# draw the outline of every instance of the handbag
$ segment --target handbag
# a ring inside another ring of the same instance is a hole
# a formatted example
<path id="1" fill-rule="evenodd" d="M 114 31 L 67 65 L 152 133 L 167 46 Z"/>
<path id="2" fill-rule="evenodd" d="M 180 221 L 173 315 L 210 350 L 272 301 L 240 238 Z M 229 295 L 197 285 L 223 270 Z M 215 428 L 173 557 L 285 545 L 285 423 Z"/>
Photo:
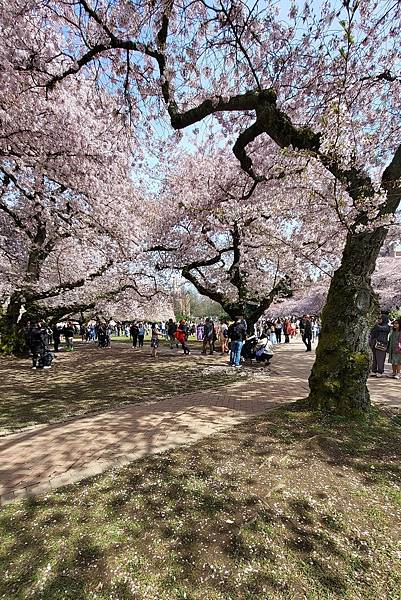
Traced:
<path id="1" fill-rule="evenodd" d="M 374 348 L 377 350 L 382 351 L 386 351 L 387 349 L 387 344 L 384 343 L 376 340 Z"/>

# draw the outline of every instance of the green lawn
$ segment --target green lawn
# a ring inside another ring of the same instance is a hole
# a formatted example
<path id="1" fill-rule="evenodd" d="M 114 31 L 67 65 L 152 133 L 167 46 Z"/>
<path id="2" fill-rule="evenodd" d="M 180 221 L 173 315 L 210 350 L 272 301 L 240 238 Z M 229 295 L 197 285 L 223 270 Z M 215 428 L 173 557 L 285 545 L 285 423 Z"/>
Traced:
<path id="1" fill-rule="evenodd" d="M 0 598 L 44 600 L 169 600 L 180 599 L 205 600 L 380 599 L 396 600 L 401 598 L 401 443 L 399 426 L 376 410 L 368 423 L 353 423 L 339 419 L 325 419 L 293 408 L 272 412 L 192 446 L 145 458 L 125 467 L 43 496 L 15 503 L 0 509 Z"/>

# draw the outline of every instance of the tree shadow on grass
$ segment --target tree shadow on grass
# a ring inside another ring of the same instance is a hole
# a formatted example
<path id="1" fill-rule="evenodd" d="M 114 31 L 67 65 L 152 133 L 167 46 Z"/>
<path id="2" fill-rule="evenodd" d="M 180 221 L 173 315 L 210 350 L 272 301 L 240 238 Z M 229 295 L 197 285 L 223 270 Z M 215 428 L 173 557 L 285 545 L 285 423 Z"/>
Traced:
<path id="1" fill-rule="evenodd" d="M 262 417 L 241 425 L 234 430 L 186 449 L 178 449 L 159 456 L 150 456 L 123 468 L 61 490 L 46 497 L 29 499 L 16 507 L 6 507 L 0 514 L 0 530 L 4 536 L 4 547 L 0 555 L 0 569 L 9 574 L 0 583 L 0 592 L 15 600 L 21 600 L 32 591 L 33 600 L 58 600 L 62 597 L 79 599 L 88 597 L 88 591 L 101 584 L 104 597 L 130 598 L 123 567 L 127 560 L 138 557 L 139 564 L 146 564 L 156 588 L 174 597 L 179 586 L 188 597 L 205 598 L 218 594 L 238 600 L 263 600 L 288 593 L 297 578 L 305 577 L 299 585 L 310 585 L 317 594 L 347 596 L 349 583 L 345 574 L 353 569 L 372 569 L 372 563 L 366 554 L 366 542 L 350 531 L 346 516 L 332 514 L 323 507 L 327 495 L 317 483 L 310 491 L 321 503 L 318 508 L 302 493 L 304 481 L 300 480 L 289 496 L 268 498 L 267 492 L 272 489 L 276 474 L 284 475 L 294 482 L 298 476 L 293 464 L 271 467 L 267 460 L 271 456 L 295 455 L 297 469 L 317 459 L 321 468 L 334 473 L 343 465 L 368 488 L 376 482 L 368 477 L 372 460 L 381 473 L 387 465 L 390 477 L 399 477 L 394 461 L 397 454 L 396 435 L 380 420 L 358 436 L 346 422 L 328 422 L 322 435 L 322 420 L 300 414 L 279 412 L 276 417 L 269 415 L 269 422 Z M 50 562 L 51 572 L 40 592 L 34 587 Z M 288 580 L 284 582 L 280 570 L 283 560 L 288 562 Z M 349 540 L 353 563 L 346 548 L 339 543 L 339 538 Z M 125 577 L 116 575 L 114 565 L 120 565 Z M 135 567 L 131 571 L 131 577 L 137 577 Z M 337 570 L 326 566 L 338 564 Z"/>

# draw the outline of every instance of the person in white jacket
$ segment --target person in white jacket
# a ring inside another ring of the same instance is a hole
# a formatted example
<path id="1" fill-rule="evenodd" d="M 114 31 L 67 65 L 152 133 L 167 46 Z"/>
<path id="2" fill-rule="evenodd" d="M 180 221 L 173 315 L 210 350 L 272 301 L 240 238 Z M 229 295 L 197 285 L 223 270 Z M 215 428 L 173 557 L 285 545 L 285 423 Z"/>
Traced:
<path id="1" fill-rule="evenodd" d="M 258 341 L 256 345 L 256 362 L 263 362 L 267 365 L 269 364 L 273 356 L 274 351 L 273 350 L 273 344 L 264 334 Z"/>

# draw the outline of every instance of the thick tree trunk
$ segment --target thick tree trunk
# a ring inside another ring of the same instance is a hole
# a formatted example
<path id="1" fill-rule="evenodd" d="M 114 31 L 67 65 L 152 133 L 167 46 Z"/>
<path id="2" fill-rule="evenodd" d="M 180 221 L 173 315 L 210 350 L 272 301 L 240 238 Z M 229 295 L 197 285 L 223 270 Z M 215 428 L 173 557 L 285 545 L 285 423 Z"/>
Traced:
<path id="1" fill-rule="evenodd" d="M 377 257 L 387 232 L 383 227 L 373 232 L 366 232 L 359 235 L 348 235 L 341 266 L 334 274 L 329 291 L 327 301 L 322 313 L 322 327 L 314 365 L 309 379 L 310 391 L 308 402 L 313 409 L 320 409 L 343 415 L 355 416 L 365 413 L 370 407 L 369 393 L 366 384 L 371 362 L 371 353 L 368 343 L 368 333 L 379 311 L 377 298 L 371 287 L 371 275 L 374 270 Z"/>
<path id="2" fill-rule="evenodd" d="M 17 354 L 24 354 L 28 351 L 25 334 L 25 326 L 29 320 L 43 319 L 44 315 L 43 310 L 35 304 L 33 300 L 28 300 L 22 291 L 17 291 L 12 294 L 8 305 L 4 313 L 0 315 L 0 354 L 6 355 Z M 20 311 L 23 306 L 25 310 L 20 319 Z"/>
<path id="3" fill-rule="evenodd" d="M 0 318 L 0 353 L 6 355 L 23 353 L 26 348 L 26 344 L 19 321 L 20 311 L 23 304 L 23 298 L 20 292 L 14 292 L 11 297 L 9 304 Z"/>

